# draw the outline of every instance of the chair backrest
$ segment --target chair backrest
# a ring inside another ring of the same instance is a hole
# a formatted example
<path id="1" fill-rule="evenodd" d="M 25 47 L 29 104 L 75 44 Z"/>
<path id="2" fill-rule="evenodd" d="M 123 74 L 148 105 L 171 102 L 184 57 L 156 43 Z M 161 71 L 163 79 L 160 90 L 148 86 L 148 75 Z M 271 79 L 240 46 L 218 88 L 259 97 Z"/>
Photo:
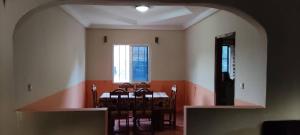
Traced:
<path id="1" fill-rule="evenodd" d="M 98 107 L 98 102 L 97 93 L 97 89 L 96 84 L 93 84 L 91 89 L 92 93 L 93 103 L 93 107 Z"/>
<path id="2" fill-rule="evenodd" d="M 153 100 L 154 102 L 153 97 L 154 99 L 153 95 L 153 91 L 152 91 L 148 89 L 141 88 L 141 89 L 136 90 L 134 93 L 135 100 L 134 101 L 134 110 L 144 110 L 142 111 L 152 110 L 153 108 Z"/>
<path id="3" fill-rule="evenodd" d="M 137 90 L 142 89 L 149 89 L 150 87 L 150 85 L 145 82 L 140 82 L 142 83 L 136 84 L 136 88 Z"/>
<path id="4" fill-rule="evenodd" d="M 129 83 L 124 83 L 120 85 L 119 84 L 119 88 L 125 89 L 125 91 L 128 91 L 130 89 L 134 89 L 134 85 Z"/>
<path id="5" fill-rule="evenodd" d="M 170 105 L 171 109 L 175 109 L 176 111 L 176 100 L 177 88 L 176 84 L 174 84 L 171 89 L 171 90 Z"/>
<path id="6" fill-rule="evenodd" d="M 110 92 L 110 98 L 114 97 L 112 96 L 117 96 L 118 99 L 122 97 L 123 96 L 128 96 L 129 94 L 130 93 L 125 90 L 119 88 L 117 89 L 113 90 L 115 91 Z"/>
<path id="7" fill-rule="evenodd" d="M 128 110 L 129 104 L 127 99 L 129 99 L 129 92 L 126 91 L 122 89 L 118 88 L 118 89 L 113 90 L 115 91 L 110 92 L 110 100 L 111 104 L 108 106 L 110 110 L 118 110 L 116 111 Z"/>

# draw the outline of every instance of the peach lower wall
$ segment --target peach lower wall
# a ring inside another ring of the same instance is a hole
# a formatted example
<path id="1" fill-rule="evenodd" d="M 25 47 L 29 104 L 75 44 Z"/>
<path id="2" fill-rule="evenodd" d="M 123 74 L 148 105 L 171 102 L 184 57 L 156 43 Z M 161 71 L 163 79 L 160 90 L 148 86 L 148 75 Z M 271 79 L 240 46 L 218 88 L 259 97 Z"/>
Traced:
<path id="1" fill-rule="evenodd" d="M 118 84 L 114 84 L 112 80 L 86 80 L 72 87 L 63 90 L 55 94 L 39 100 L 24 107 L 17 110 L 26 110 L 30 109 L 37 110 L 49 109 L 54 108 L 52 109 L 67 108 L 92 108 L 92 94 L 91 92 L 92 84 L 96 84 L 98 97 L 104 92 L 110 91 L 114 89 L 118 88 Z M 178 112 L 182 112 L 185 106 L 215 106 L 214 97 L 214 92 L 205 88 L 204 88 L 199 85 L 189 81 L 181 80 L 154 80 L 150 82 L 150 89 L 154 91 L 161 91 L 165 92 L 170 95 L 171 88 L 173 84 L 177 84 L 177 99 L 176 103 Z M 235 106 L 258 107 L 257 105 L 240 100 L 235 100 Z"/>
<path id="2" fill-rule="evenodd" d="M 185 99 L 185 104 L 191 106 L 213 106 L 215 105 L 214 98 L 214 92 L 202 87 L 199 85 L 189 81 L 185 81 L 185 96 L 184 94 L 186 101 Z"/>
<path id="3" fill-rule="evenodd" d="M 177 100 L 176 102 L 177 106 L 177 110 L 178 112 L 183 111 L 185 105 L 188 106 L 215 106 L 214 92 L 205 88 L 204 88 L 199 85 L 189 81 L 181 80 L 152 80 L 150 83 L 150 89 L 154 91 L 161 91 L 165 92 L 169 95 L 170 95 L 170 91 L 173 84 L 177 84 Z M 97 88 L 97 96 L 99 96 L 104 92 L 110 91 L 114 89 L 118 88 L 118 84 L 114 84 L 112 80 L 87 80 L 86 83 L 86 107 L 92 107 L 92 95 L 91 90 L 92 88 L 92 84 L 96 84 Z M 240 100 L 236 100 L 236 105 L 234 106 L 257 106 L 257 105 L 245 102 Z"/>
<path id="4" fill-rule="evenodd" d="M 262 106 L 251 103 L 237 99 L 235 101 L 235 106 L 238 107 L 251 107 L 264 108 L 264 106 Z"/>
<path id="5" fill-rule="evenodd" d="M 214 91 L 204 88 L 199 85 L 189 81 L 186 81 L 185 88 L 185 105 L 192 106 L 201 106 L 205 107 L 210 106 L 215 106 L 215 98 Z M 263 107 L 252 103 L 237 99 L 235 99 L 235 107 L 250 107 L 248 108 L 256 107 L 261 108 Z"/>
<path id="6" fill-rule="evenodd" d="M 34 102 L 19 109 L 17 110 L 24 110 L 31 109 L 36 110 L 36 109 L 40 110 L 47 109 L 56 108 L 54 109 L 65 108 L 85 108 L 85 97 L 86 92 L 85 87 L 85 81 L 83 81 L 69 88 L 64 89 L 59 92 L 44 98 Z"/>

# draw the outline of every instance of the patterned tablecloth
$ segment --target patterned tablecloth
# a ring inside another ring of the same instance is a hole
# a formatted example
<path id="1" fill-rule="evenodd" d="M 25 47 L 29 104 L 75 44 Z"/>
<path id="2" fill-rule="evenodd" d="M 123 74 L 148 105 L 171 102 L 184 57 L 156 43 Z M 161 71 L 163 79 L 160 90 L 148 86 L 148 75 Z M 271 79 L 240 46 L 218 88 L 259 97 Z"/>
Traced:
<path id="1" fill-rule="evenodd" d="M 167 92 L 153 92 L 153 99 L 154 105 L 158 105 L 162 107 L 167 106 L 169 103 L 169 96 L 165 93 Z M 105 107 L 107 107 L 112 101 L 110 99 L 110 93 L 108 92 L 104 92 L 99 98 L 99 102 L 100 106 Z M 129 101 L 125 101 L 129 103 L 134 103 L 134 93 L 132 92 L 129 93 L 129 98 L 126 96 L 120 96 L 122 97 L 120 98 L 125 97 L 123 98 Z M 117 99 L 117 96 L 113 96 L 111 97 Z M 146 95 L 146 97 L 149 97 L 149 95 Z"/>

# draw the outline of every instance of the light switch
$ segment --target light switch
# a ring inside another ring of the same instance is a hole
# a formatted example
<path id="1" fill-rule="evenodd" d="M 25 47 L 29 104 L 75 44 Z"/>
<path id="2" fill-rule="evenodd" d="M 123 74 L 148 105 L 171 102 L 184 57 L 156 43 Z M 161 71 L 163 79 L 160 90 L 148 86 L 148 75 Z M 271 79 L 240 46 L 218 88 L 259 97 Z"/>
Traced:
<path id="1" fill-rule="evenodd" d="M 245 89 L 245 85 L 246 84 L 242 83 L 240 84 L 240 88 L 244 90 Z"/>
<path id="2" fill-rule="evenodd" d="M 30 91 L 28 92 L 32 91 L 32 86 L 33 85 L 29 84 L 27 86 L 27 91 Z"/>

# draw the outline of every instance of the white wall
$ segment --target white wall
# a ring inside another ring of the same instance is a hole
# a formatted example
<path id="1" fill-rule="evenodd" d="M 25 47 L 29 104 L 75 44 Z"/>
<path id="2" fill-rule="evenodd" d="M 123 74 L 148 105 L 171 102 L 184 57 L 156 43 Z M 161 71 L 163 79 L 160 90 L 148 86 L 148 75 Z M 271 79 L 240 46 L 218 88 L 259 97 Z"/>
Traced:
<path id="1" fill-rule="evenodd" d="M 153 30 L 123 30 L 101 29 L 88 29 L 86 34 L 87 44 L 86 46 L 87 50 L 86 54 L 87 56 L 87 80 L 113 80 L 112 75 L 112 58 L 113 54 L 112 46 L 115 44 L 149 44 L 150 50 L 150 61 L 151 65 L 150 70 L 151 75 L 151 80 L 184 80 L 184 73 L 185 68 L 184 57 L 184 31 L 161 30 L 163 31 Z M 155 44 L 154 38 L 159 36 L 159 44 Z M 103 42 L 103 37 L 108 36 L 108 42 L 106 43 Z"/>
<path id="2" fill-rule="evenodd" d="M 221 10 L 213 15 L 189 28 L 186 31 L 186 35 L 187 47 L 186 51 L 187 57 L 187 80 L 191 81 L 209 90 L 214 91 L 215 51 L 215 37 L 221 35 L 232 32 L 236 32 L 236 45 L 235 49 L 236 55 L 236 68 L 235 91 L 235 98 L 240 100 L 259 105 L 265 106 L 266 92 L 266 76 L 267 54 L 267 43 L 265 35 L 259 31 L 250 23 L 238 16 L 226 11 Z M 241 83 L 245 83 L 245 89 L 240 88 Z"/>
<path id="3" fill-rule="evenodd" d="M 55 93 L 61 90 L 65 89 L 85 80 L 85 28 L 69 15 L 64 12 L 63 10 L 58 7 L 53 7 L 39 12 L 27 18 L 17 27 L 14 39 L 14 50 L 15 80 L 17 103 L 17 107 L 22 107 L 22 106 Z M 27 91 L 27 85 L 32 84 L 32 91 Z"/>

